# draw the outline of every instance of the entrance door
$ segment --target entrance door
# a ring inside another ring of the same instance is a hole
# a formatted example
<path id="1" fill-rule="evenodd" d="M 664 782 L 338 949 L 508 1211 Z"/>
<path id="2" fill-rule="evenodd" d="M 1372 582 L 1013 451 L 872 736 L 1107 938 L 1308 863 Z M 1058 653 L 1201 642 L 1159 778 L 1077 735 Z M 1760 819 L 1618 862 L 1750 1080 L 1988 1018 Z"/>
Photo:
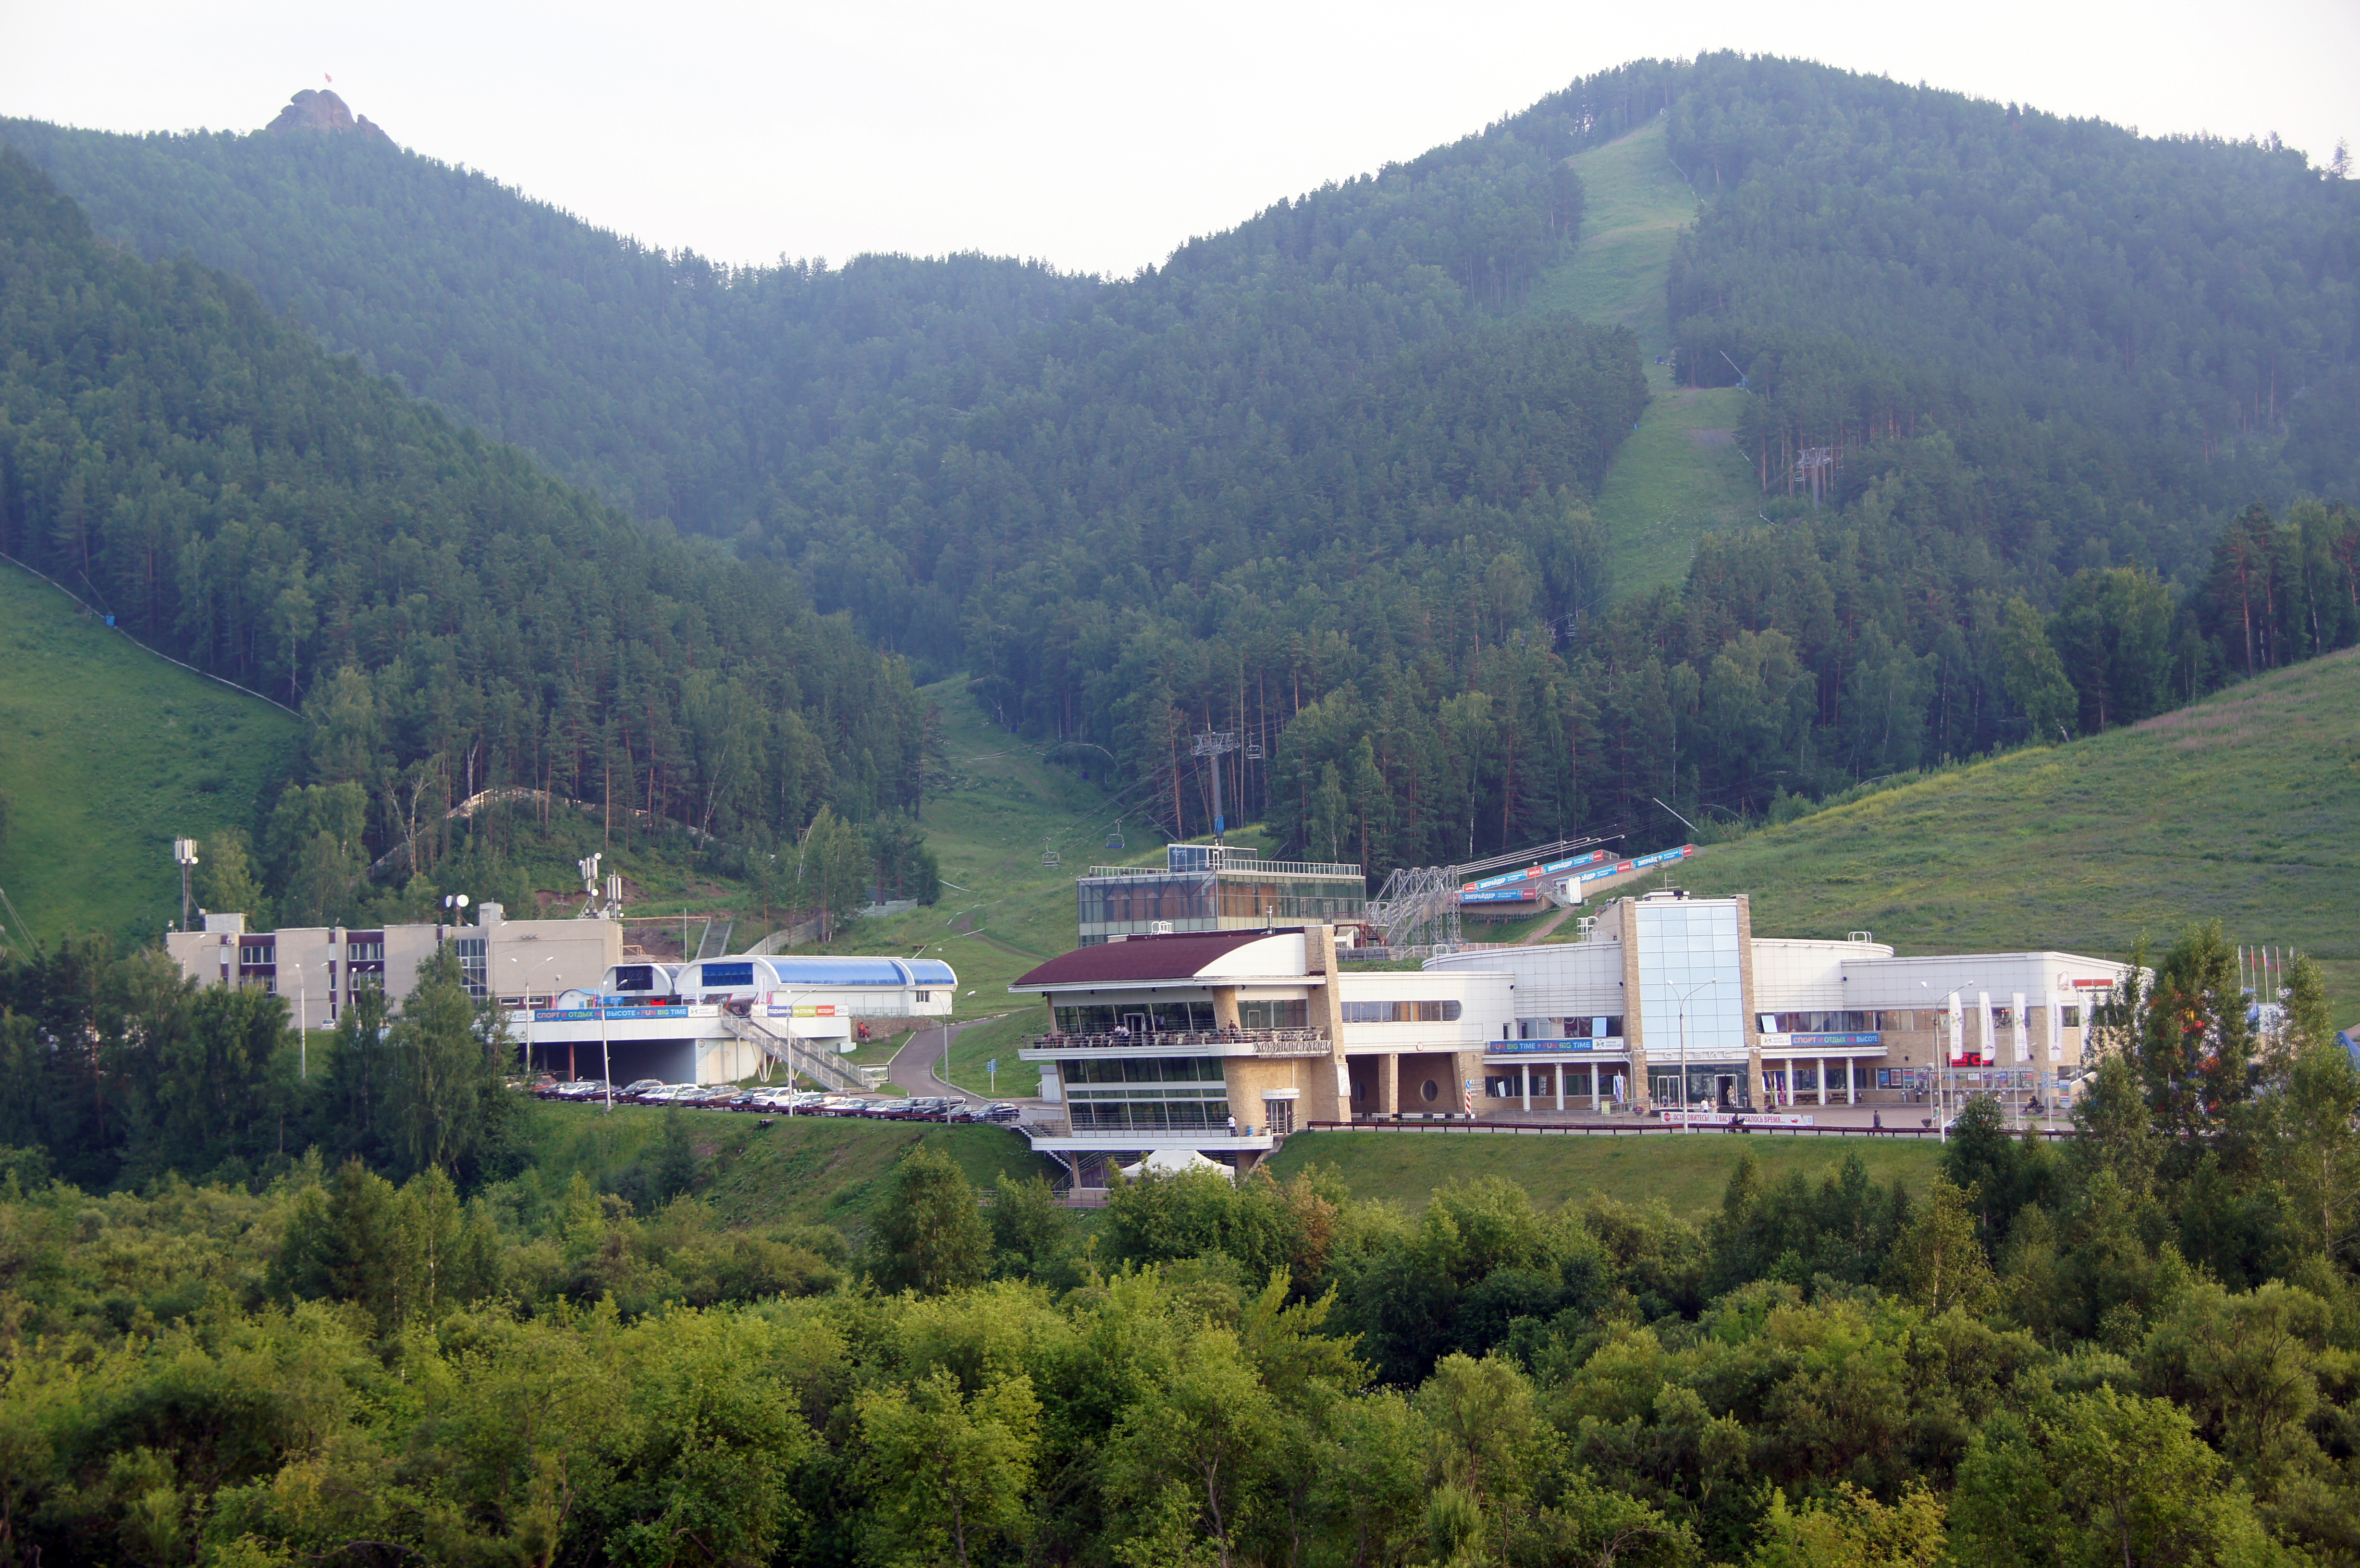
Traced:
<path id="1" fill-rule="evenodd" d="M 1134 1035 L 1147 1034 L 1149 1028 L 1149 1015 L 1142 1012 L 1128 1012 L 1121 1015 L 1122 1027 L 1128 1032 Z"/>
<path id="2" fill-rule="evenodd" d="M 1731 1075 L 1719 1075 L 1716 1080 L 1718 1108 L 1725 1113 L 1733 1109 L 1732 1103 L 1736 1079 Z"/>

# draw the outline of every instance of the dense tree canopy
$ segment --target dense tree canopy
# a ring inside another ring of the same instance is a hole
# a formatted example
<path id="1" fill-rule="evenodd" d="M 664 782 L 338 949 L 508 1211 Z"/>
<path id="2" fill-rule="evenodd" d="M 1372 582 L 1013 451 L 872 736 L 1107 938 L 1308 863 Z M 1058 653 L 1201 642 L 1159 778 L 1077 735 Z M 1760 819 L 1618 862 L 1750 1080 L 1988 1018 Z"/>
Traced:
<path id="1" fill-rule="evenodd" d="M 434 847 L 419 834 L 455 801 L 487 789 L 531 789 L 727 835 L 799 832 L 824 803 L 860 819 L 917 807 L 926 720 L 903 665 L 868 648 L 844 620 L 817 616 L 789 575 L 650 531 L 539 472 L 523 453 L 466 431 L 268 315 L 249 288 L 184 259 L 150 266 L 107 245 L 22 156 L 0 149 L 0 549 L 57 578 L 151 644 L 300 710 L 306 718 L 303 788 L 257 816 L 276 879 L 291 886 L 311 844 L 325 840 L 330 858 L 307 874 L 348 894 L 364 866 L 396 847 L 421 866 Z"/>

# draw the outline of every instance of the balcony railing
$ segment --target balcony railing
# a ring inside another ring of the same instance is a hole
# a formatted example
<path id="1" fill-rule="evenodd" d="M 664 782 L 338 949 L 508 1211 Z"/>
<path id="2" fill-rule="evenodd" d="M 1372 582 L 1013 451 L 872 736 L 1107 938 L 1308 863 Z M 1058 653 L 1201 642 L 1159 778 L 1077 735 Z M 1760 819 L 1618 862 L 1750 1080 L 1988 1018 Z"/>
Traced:
<path id="1" fill-rule="evenodd" d="M 1239 1029 L 1145 1031 L 1142 1032 L 1055 1033 L 1033 1037 L 1029 1043 L 1033 1050 L 1087 1051 L 1116 1049 L 1150 1050 L 1171 1055 L 1203 1054 L 1219 1055 L 1246 1054 L 1273 1057 L 1309 1057 L 1333 1054 L 1331 1040 L 1324 1031 L 1312 1029 Z"/>
<path id="2" fill-rule="evenodd" d="M 1098 1127 L 1073 1127 L 1070 1123 L 1037 1120 L 1025 1123 L 1022 1130 L 1032 1137 L 1103 1141 L 1118 1149 L 1143 1147 L 1154 1140 L 1180 1140 L 1200 1147 L 1218 1147 L 1272 1142 L 1272 1131 L 1266 1125 L 1240 1126 L 1233 1130 L 1226 1125 L 1194 1127 L 1182 1127 L 1122 1128 Z"/>

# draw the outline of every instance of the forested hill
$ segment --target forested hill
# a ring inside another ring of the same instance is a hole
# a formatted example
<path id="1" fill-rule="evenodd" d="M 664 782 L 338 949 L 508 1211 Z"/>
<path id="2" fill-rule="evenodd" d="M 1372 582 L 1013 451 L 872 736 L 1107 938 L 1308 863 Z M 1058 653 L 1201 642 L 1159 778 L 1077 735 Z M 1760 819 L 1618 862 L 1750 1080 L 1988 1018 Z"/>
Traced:
<path id="1" fill-rule="evenodd" d="M 151 265 L 96 239 L 82 213 L 21 156 L 0 147 L 0 547 L 101 605 L 141 640 L 303 711 L 303 778 L 268 813 L 265 846 L 290 919 L 337 918 L 351 908 L 365 864 L 425 825 L 413 865 L 430 870 L 442 810 L 464 792 L 508 785 L 605 802 L 739 838 L 799 832 L 823 802 L 864 818 L 917 808 L 924 713 L 903 665 L 811 609 L 787 573 L 736 562 L 713 544 L 651 534 L 583 492 L 549 479 L 526 454 L 463 429 L 269 314 L 248 286 L 185 259 Z"/>
<path id="2" fill-rule="evenodd" d="M 599 234 L 476 176 L 354 138 L 97 136 L 12 121 L 0 127 L 139 249 L 235 266 L 325 336 L 648 517 L 728 539 L 742 560 L 792 564 L 814 598 L 932 674 L 967 670 L 992 712 L 1026 735 L 1100 747 L 1152 789 L 1167 832 L 1208 826 L 1209 784 L 1185 737 L 1205 725 L 1245 731 L 1229 795 L 1305 855 L 1391 864 L 1446 859 L 1581 828 L 1684 832 L 1655 802 L 1737 811 L 2049 734 L 2133 720 L 2220 682 L 2360 637 L 2355 515 L 2298 497 L 2350 493 L 2356 256 L 2354 190 L 2278 147 L 2154 139 L 1798 63 L 1723 56 L 1606 71 L 1448 147 L 1276 204 L 1131 279 L 1105 283 L 975 256 L 726 270 Z M 1667 281 L 1681 379 L 1748 376 L 1744 442 L 1765 528 L 1703 541 L 1682 589 L 1614 605 L 1590 499 L 1646 397 L 1633 340 L 1528 305 L 1574 256 L 1584 192 L 1564 158 L 1655 124 L 1702 204 Z"/>
<path id="3" fill-rule="evenodd" d="M 1992 506 L 2026 513 L 2026 552 L 2085 563 L 2150 561 L 2170 573 L 2202 561 L 2223 512 L 2310 493 L 2360 495 L 2360 182 L 2328 176 L 2278 143 L 2145 137 L 2122 128 L 1784 60 L 1714 57 L 1670 78 L 1669 152 L 1709 199 L 1675 261 L 1670 299 L 1683 374 L 1698 385 L 1728 385 L 1745 370 L 1756 393 L 1743 436 L 1763 478 L 1786 493 L 1808 485 L 1801 453 L 1825 448 L 1840 462 L 1868 442 L 1939 425 L 2002 487 Z M 1857 493 L 1864 465 L 1844 463 L 1838 491 Z"/>

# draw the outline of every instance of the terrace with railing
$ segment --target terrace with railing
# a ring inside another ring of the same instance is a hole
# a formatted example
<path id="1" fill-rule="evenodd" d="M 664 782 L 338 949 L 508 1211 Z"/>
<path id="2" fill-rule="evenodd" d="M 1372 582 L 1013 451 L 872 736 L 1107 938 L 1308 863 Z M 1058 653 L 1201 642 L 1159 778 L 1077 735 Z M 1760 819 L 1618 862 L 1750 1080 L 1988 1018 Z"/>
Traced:
<path id="1" fill-rule="evenodd" d="M 1044 1034 L 1030 1038 L 1029 1049 L 1046 1051 L 1073 1052 L 1121 1050 L 1175 1055 L 1251 1055 L 1268 1057 L 1310 1057 L 1332 1055 L 1332 1039 L 1323 1030 L 1301 1029 L 1218 1029 L 1210 1030 L 1164 1030 Z"/>

